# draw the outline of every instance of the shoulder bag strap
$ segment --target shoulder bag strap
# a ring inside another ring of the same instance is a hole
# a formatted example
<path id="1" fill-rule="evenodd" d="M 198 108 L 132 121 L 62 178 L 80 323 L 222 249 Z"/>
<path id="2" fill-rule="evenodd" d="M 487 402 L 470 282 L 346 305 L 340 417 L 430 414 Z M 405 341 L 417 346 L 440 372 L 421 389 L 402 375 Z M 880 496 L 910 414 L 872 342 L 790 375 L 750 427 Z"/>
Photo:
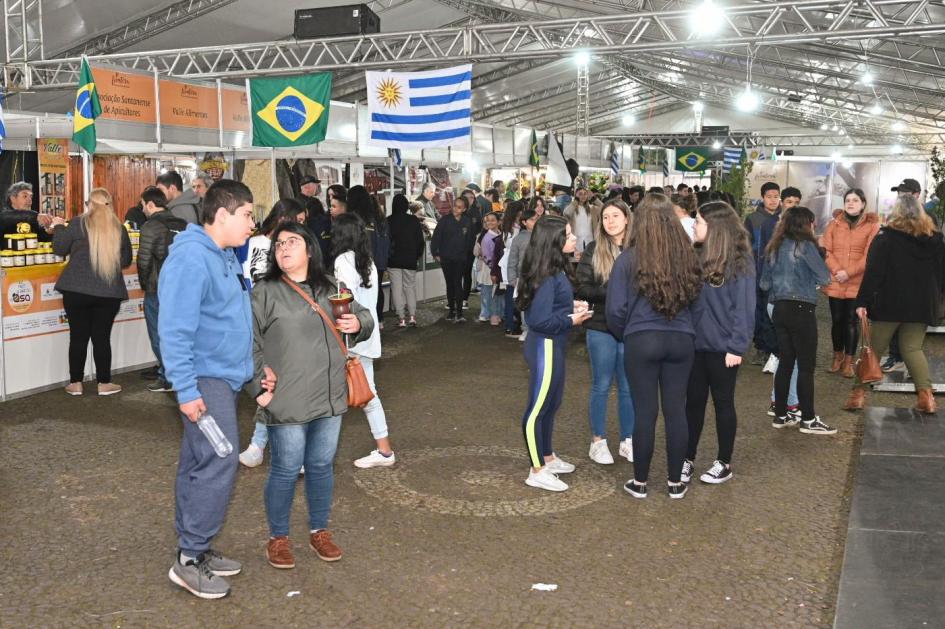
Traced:
<path id="1" fill-rule="evenodd" d="M 304 291 L 295 283 L 290 280 L 284 275 L 280 278 L 304 299 L 317 314 L 321 316 L 324 321 L 326 326 L 331 330 L 340 346 L 343 355 L 347 357 L 348 350 L 345 344 L 335 326 L 335 325 L 321 307 Z"/>

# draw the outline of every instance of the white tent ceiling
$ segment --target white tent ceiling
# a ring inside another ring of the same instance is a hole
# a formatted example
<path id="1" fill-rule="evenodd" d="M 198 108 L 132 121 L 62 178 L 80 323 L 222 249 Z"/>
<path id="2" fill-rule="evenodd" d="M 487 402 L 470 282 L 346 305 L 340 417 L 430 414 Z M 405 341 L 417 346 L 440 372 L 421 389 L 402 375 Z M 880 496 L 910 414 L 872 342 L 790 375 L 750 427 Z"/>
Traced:
<path id="1" fill-rule="evenodd" d="M 839 41 L 714 48 L 710 37 L 698 46 L 670 50 L 594 56 L 590 63 L 590 132 L 601 135 L 672 132 L 652 126 L 666 113 L 689 108 L 696 99 L 713 106 L 713 121 L 744 129 L 745 114 L 737 112 L 732 100 L 744 88 L 750 65 L 753 89 L 763 98 L 759 115 L 788 129 L 822 135 L 835 127 L 852 137 L 915 144 L 939 143 L 945 130 L 945 48 L 942 34 L 901 36 L 894 33 L 879 37 Z M 65 53 L 75 55 L 83 44 L 98 46 L 91 54 L 159 50 L 282 40 L 291 36 L 294 9 L 351 3 L 346 1 L 288 0 L 265 4 L 254 0 L 197 0 L 159 4 L 138 0 L 45 0 L 42 7 L 46 58 Z M 475 120 L 503 126 L 519 125 L 573 132 L 576 120 L 576 67 L 569 55 L 556 58 L 525 59 L 475 64 Z M 697 6 L 702 0 L 376 0 L 370 3 L 381 18 L 382 32 L 429 31 L 470 24 L 526 22 L 650 11 L 667 12 Z M 790 21 L 807 20 L 817 26 L 844 19 L 843 28 L 945 23 L 943 2 L 888 0 L 863 0 L 846 15 L 809 9 L 817 2 L 718 0 L 719 5 L 759 6 L 757 15 L 740 16 L 726 26 L 739 34 L 779 34 Z M 22 109 L 61 112 L 70 108 L 71 94 L 62 91 L 15 95 L 12 106 Z M 333 99 L 351 101 L 365 98 L 362 70 L 336 71 Z M 619 24 L 602 36 L 621 35 Z M 138 29 L 138 38 L 128 37 L 128 25 Z M 636 121 L 630 126 L 622 124 L 629 114 Z M 140 27 L 145 16 L 152 16 L 147 26 Z M 808 7 L 791 13 L 798 4 Z"/>

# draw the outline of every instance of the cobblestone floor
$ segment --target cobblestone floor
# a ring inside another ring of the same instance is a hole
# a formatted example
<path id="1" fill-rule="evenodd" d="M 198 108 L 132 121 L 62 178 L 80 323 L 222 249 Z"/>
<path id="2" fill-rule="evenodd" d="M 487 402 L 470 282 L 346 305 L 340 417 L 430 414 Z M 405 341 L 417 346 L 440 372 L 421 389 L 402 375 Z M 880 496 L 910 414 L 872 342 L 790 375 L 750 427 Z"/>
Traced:
<path id="1" fill-rule="evenodd" d="M 232 578 L 233 594 L 221 601 L 200 601 L 172 585 L 165 576 L 173 557 L 173 480 L 181 428 L 170 395 L 149 393 L 137 373 L 117 378 L 126 390 L 119 396 L 70 398 L 58 390 L 1 405 L 0 534 L 4 569 L 0 572 L 0 627 L 369 626 L 446 627 L 632 626 L 829 627 L 832 621 L 847 522 L 853 460 L 859 448 L 861 419 L 838 410 L 850 382 L 822 372 L 829 350 L 828 330 L 822 320 L 817 392 L 818 412 L 841 429 L 834 439 L 773 430 L 765 413 L 771 379 L 755 367 L 743 367 L 738 387 L 739 429 L 732 482 L 715 488 L 695 482 L 685 501 L 671 501 L 659 490 L 644 501 L 632 500 L 620 487 L 632 472 L 627 462 L 601 467 L 587 460 L 587 398 L 589 371 L 582 343 L 571 343 L 567 389 L 555 434 L 557 453 L 578 465 L 568 493 L 551 495 L 524 486 L 527 464 L 520 431 L 527 375 L 519 342 L 503 338 L 498 329 L 469 322 L 463 328 L 441 322 L 442 304 L 428 305 L 417 329 L 385 331 L 385 358 L 377 362 L 377 376 L 399 462 L 394 470 L 356 470 L 350 462 L 373 447 L 367 424 L 360 410 L 346 416 L 336 466 L 336 490 L 331 525 L 346 556 L 335 565 L 321 562 L 306 549 L 303 487 L 299 486 L 292 520 L 297 569 L 276 571 L 265 562 L 266 526 L 261 493 L 268 467 L 241 469 L 224 531 L 215 546 L 244 562 L 244 574 Z M 698 474 L 715 458 L 715 431 L 709 419 L 696 468 Z M 252 407 L 243 399 L 240 410 L 242 447 L 251 435 Z M 888 393 L 871 398 L 883 406 L 910 406 L 912 397 Z M 665 450 L 660 430 L 652 478 L 665 475 Z M 555 592 L 530 591 L 538 582 L 558 584 Z M 941 353 L 943 339 L 927 342 L 933 353 Z"/>

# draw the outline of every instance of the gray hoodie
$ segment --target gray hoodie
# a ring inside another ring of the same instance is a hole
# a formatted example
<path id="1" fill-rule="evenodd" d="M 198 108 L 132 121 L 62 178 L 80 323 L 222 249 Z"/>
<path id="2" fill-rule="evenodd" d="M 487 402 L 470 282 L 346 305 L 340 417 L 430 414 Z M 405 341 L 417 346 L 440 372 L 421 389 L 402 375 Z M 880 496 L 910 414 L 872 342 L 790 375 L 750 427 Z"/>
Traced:
<path id="1" fill-rule="evenodd" d="M 192 224 L 200 224 L 199 218 L 199 214 L 202 201 L 192 189 L 188 189 L 182 193 L 179 197 L 168 203 L 167 208 L 173 215 L 186 221 Z"/>

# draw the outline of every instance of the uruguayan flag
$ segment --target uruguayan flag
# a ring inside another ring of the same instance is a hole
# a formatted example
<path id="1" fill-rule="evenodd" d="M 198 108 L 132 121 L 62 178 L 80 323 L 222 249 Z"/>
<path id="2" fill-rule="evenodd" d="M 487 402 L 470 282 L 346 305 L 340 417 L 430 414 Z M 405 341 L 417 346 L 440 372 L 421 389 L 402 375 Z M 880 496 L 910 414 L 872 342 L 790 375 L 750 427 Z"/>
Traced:
<path id="1" fill-rule="evenodd" d="M 404 73 L 388 72 L 366 72 L 369 112 L 369 144 L 394 148 L 419 148 L 443 146 L 469 146 L 471 134 L 471 91 L 472 65 L 466 65 L 429 71 Z"/>
<path id="2" fill-rule="evenodd" d="M 738 166 L 742 160 L 743 150 L 741 147 L 725 147 L 723 151 L 723 173 L 728 173 L 734 167 Z"/>

